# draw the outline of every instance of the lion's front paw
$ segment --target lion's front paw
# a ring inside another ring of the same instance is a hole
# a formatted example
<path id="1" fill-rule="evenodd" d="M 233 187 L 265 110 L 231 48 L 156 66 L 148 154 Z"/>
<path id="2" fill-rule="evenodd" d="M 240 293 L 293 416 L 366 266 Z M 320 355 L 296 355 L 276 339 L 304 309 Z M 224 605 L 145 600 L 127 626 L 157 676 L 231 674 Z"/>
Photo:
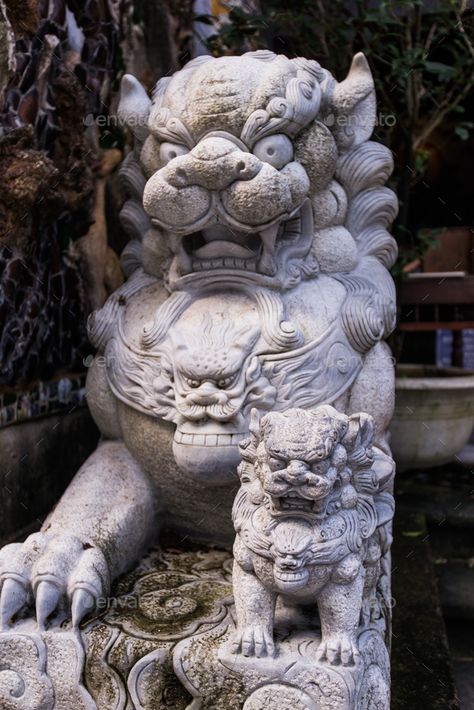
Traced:
<path id="1" fill-rule="evenodd" d="M 264 625 L 256 624 L 245 626 L 242 630 L 237 631 L 236 635 L 232 644 L 232 649 L 233 653 L 241 653 L 245 656 L 257 656 L 255 657 L 273 656 L 275 652 L 275 648 L 271 632 Z"/>
<path id="2" fill-rule="evenodd" d="M 71 609 L 73 625 L 77 626 L 86 614 L 94 610 L 98 598 L 108 593 L 110 585 L 109 569 L 104 555 L 100 549 L 83 542 L 71 535 L 50 535 L 40 532 L 29 536 L 23 543 L 9 544 L 0 551 L 0 617 L 1 627 L 4 629 L 15 615 L 34 603 L 39 628 L 43 628 L 48 618 L 60 605 L 65 604 Z"/>
<path id="3" fill-rule="evenodd" d="M 360 654 L 359 653 L 355 639 L 349 634 L 341 633 L 328 636 L 322 640 L 320 645 L 317 650 L 316 656 L 318 661 L 325 661 L 333 665 L 340 664 L 347 666 L 355 664 Z"/>

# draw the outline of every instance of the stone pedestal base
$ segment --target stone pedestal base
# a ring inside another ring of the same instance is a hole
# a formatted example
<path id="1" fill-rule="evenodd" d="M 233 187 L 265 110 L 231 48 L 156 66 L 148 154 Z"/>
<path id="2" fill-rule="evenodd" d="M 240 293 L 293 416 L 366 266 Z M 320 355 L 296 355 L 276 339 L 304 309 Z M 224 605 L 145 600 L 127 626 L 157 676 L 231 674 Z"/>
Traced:
<path id="1" fill-rule="evenodd" d="M 233 710 L 390 710 L 390 678 L 388 653 L 379 633 L 373 629 L 360 632 L 358 642 L 361 655 L 356 664 L 349 667 L 328 665 L 314 660 L 321 637 L 317 632 L 294 631 L 289 633 L 285 628 L 277 628 L 276 639 L 279 650 L 274 658 L 248 658 L 231 653 L 229 640 L 236 629 L 230 616 L 216 628 L 179 643 L 174 652 L 174 666 L 176 674 L 195 699 L 191 710 L 212 710 L 216 708 Z"/>
<path id="2" fill-rule="evenodd" d="M 19 620 L 11 629 L 0 634 L 0 707 L 4 710 L 203 710 L 287 710 L 313 709 L 322 710 L 389 710 L 389 660 L 381 635 L 375 628 L 368 628 L 359 635 L 360 659 L 354 667 L 333 666 L 313 661 L 321 637 L 310 616 L 287 607 L 278 609 L 276 636 L 278 652 L 274 659 L 256 659 L 233 655 L 227 643 L 235 629 L 231 581 L 232 556 L 228 552 L 210 549 L 189 551 L 170 550 L 149 554 L 135 570 L 119 580 L 111 597 L 103 601 L 103 611 L 74 632 L 63 614 L 56 616 L 45 631 L 39 631 L 32 619 Z"/>

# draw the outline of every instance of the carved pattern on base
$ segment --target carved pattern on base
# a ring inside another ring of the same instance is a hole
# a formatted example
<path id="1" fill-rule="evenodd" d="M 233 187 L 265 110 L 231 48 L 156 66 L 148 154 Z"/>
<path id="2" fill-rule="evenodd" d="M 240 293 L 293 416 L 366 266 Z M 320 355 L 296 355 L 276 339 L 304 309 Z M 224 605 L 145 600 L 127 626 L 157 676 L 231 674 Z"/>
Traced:
<path id="1" fill-rule="evenodd" d="M 30 621 L 19 622 L 15 631 L 0 634 L 0 707 L 4 710 L 88 710 L 96 710 L 97 706 L 82 682 L 82 675 L 84 664 L 84 653 L 80 637 L 75 632 L 58 630 L 39 632 Z"/>
<path id="2" fill-rule="evenodd" d="M 174 651 L 174 666 L 176 675 L 194 698 L 191 710 L 214 710 L 221 707 L 227 710 L 335 710 L 390 710 L 390 669 L 388 652 L 378 631 L 374 629 L 363 630 L 358 638 L 360 658 L 354 667 L 329 666 L 314 659 L 321 640 L 320 632 L 299 630 L 291 632 L 284 626 L 277 630 L 276 636 L 280 650 L 275 658 L 247 658 L 231 652 L 231 645 L 236 626 L 230 613 L 228 618 L 215 628 L 180 642 Z"/>

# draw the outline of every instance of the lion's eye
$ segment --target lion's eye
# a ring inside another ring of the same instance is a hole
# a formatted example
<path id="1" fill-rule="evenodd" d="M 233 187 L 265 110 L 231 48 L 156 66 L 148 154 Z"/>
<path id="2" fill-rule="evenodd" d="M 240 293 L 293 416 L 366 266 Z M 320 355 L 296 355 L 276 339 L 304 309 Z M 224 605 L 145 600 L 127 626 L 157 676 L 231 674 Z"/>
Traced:
<path id="1" fill-rule="evenodd" d="M 321 476 L 325 476 L 328 470 L 328 465 L 326 461 L 323 462 L 319 461 L 320 462 L 313 463 L 311 467 L 312 472 L 316 474 Z"/>
<path id="2" fill-rule="evenodd" d="M 200 386 L 201 382 L 198 380 L 193 379 L 189 378 L 183 376 L 184 381 L 191 387 L 194 388 L 196 388 Z"/>
<path id="3" fill-rule="evenodd" d="M 270 458 L 269 463 L 270 467 L 273 471 L 282 470 L 286 468 L 286 464 L 283 460 L 274 458 Z"/>
<path id="4" fill-rule="evenodd" d="M 281 133 L 277 135 L 267 136 L 256 143 L 253 149 L 253 154 L 261 160 L 270 164 L 277 169 L 280 169 L 293 159 L 293 146 L 289 138 Z"/>
<path id="5" fill-rule="evenodd" d="M 177 157 L 187 154 L 190 150 L 185 146 L 180 144 L 176 144 L 165 142 L 160 145 L 160 160 L 165 163 L 167 163 Z"/>

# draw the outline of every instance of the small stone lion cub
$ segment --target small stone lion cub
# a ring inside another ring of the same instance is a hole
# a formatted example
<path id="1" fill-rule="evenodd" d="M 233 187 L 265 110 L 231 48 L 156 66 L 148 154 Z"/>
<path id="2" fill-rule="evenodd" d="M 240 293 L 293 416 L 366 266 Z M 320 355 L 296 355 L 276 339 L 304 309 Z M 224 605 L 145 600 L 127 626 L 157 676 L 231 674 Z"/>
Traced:
<path id="1" fill-rule="evenodd" d="M 273 636 L 275 606 L 278 595 L 303 604 L 316 603 L 320 619 L 322 639 L 317 651 L 317 660 L 332 664 L 353 665 L 358 658 L 357 633 L 364 618 L 364 601 L 373 606 L 380 596 L 381 581 L 391 539 L 390 534 L 394 506 L 391 491 L 394 469 L 393 459 L 372 446 L 373 424 L 370 415 L 362 413 L 346 416 L 327 404 L 314 410 L 290 409 L 283 413 L 268 413 L 260 419 L 257 410 L 252 411 L 250 435 L 240 446 L 242 461 L 239 467 L 241 487 L 234 503 L 233 520 L 236 532 L 233 579 L 237 619 L 237 631 L 232 648 L 233 652 L 249 656 L 273 656 L 275 651 Z"/>

